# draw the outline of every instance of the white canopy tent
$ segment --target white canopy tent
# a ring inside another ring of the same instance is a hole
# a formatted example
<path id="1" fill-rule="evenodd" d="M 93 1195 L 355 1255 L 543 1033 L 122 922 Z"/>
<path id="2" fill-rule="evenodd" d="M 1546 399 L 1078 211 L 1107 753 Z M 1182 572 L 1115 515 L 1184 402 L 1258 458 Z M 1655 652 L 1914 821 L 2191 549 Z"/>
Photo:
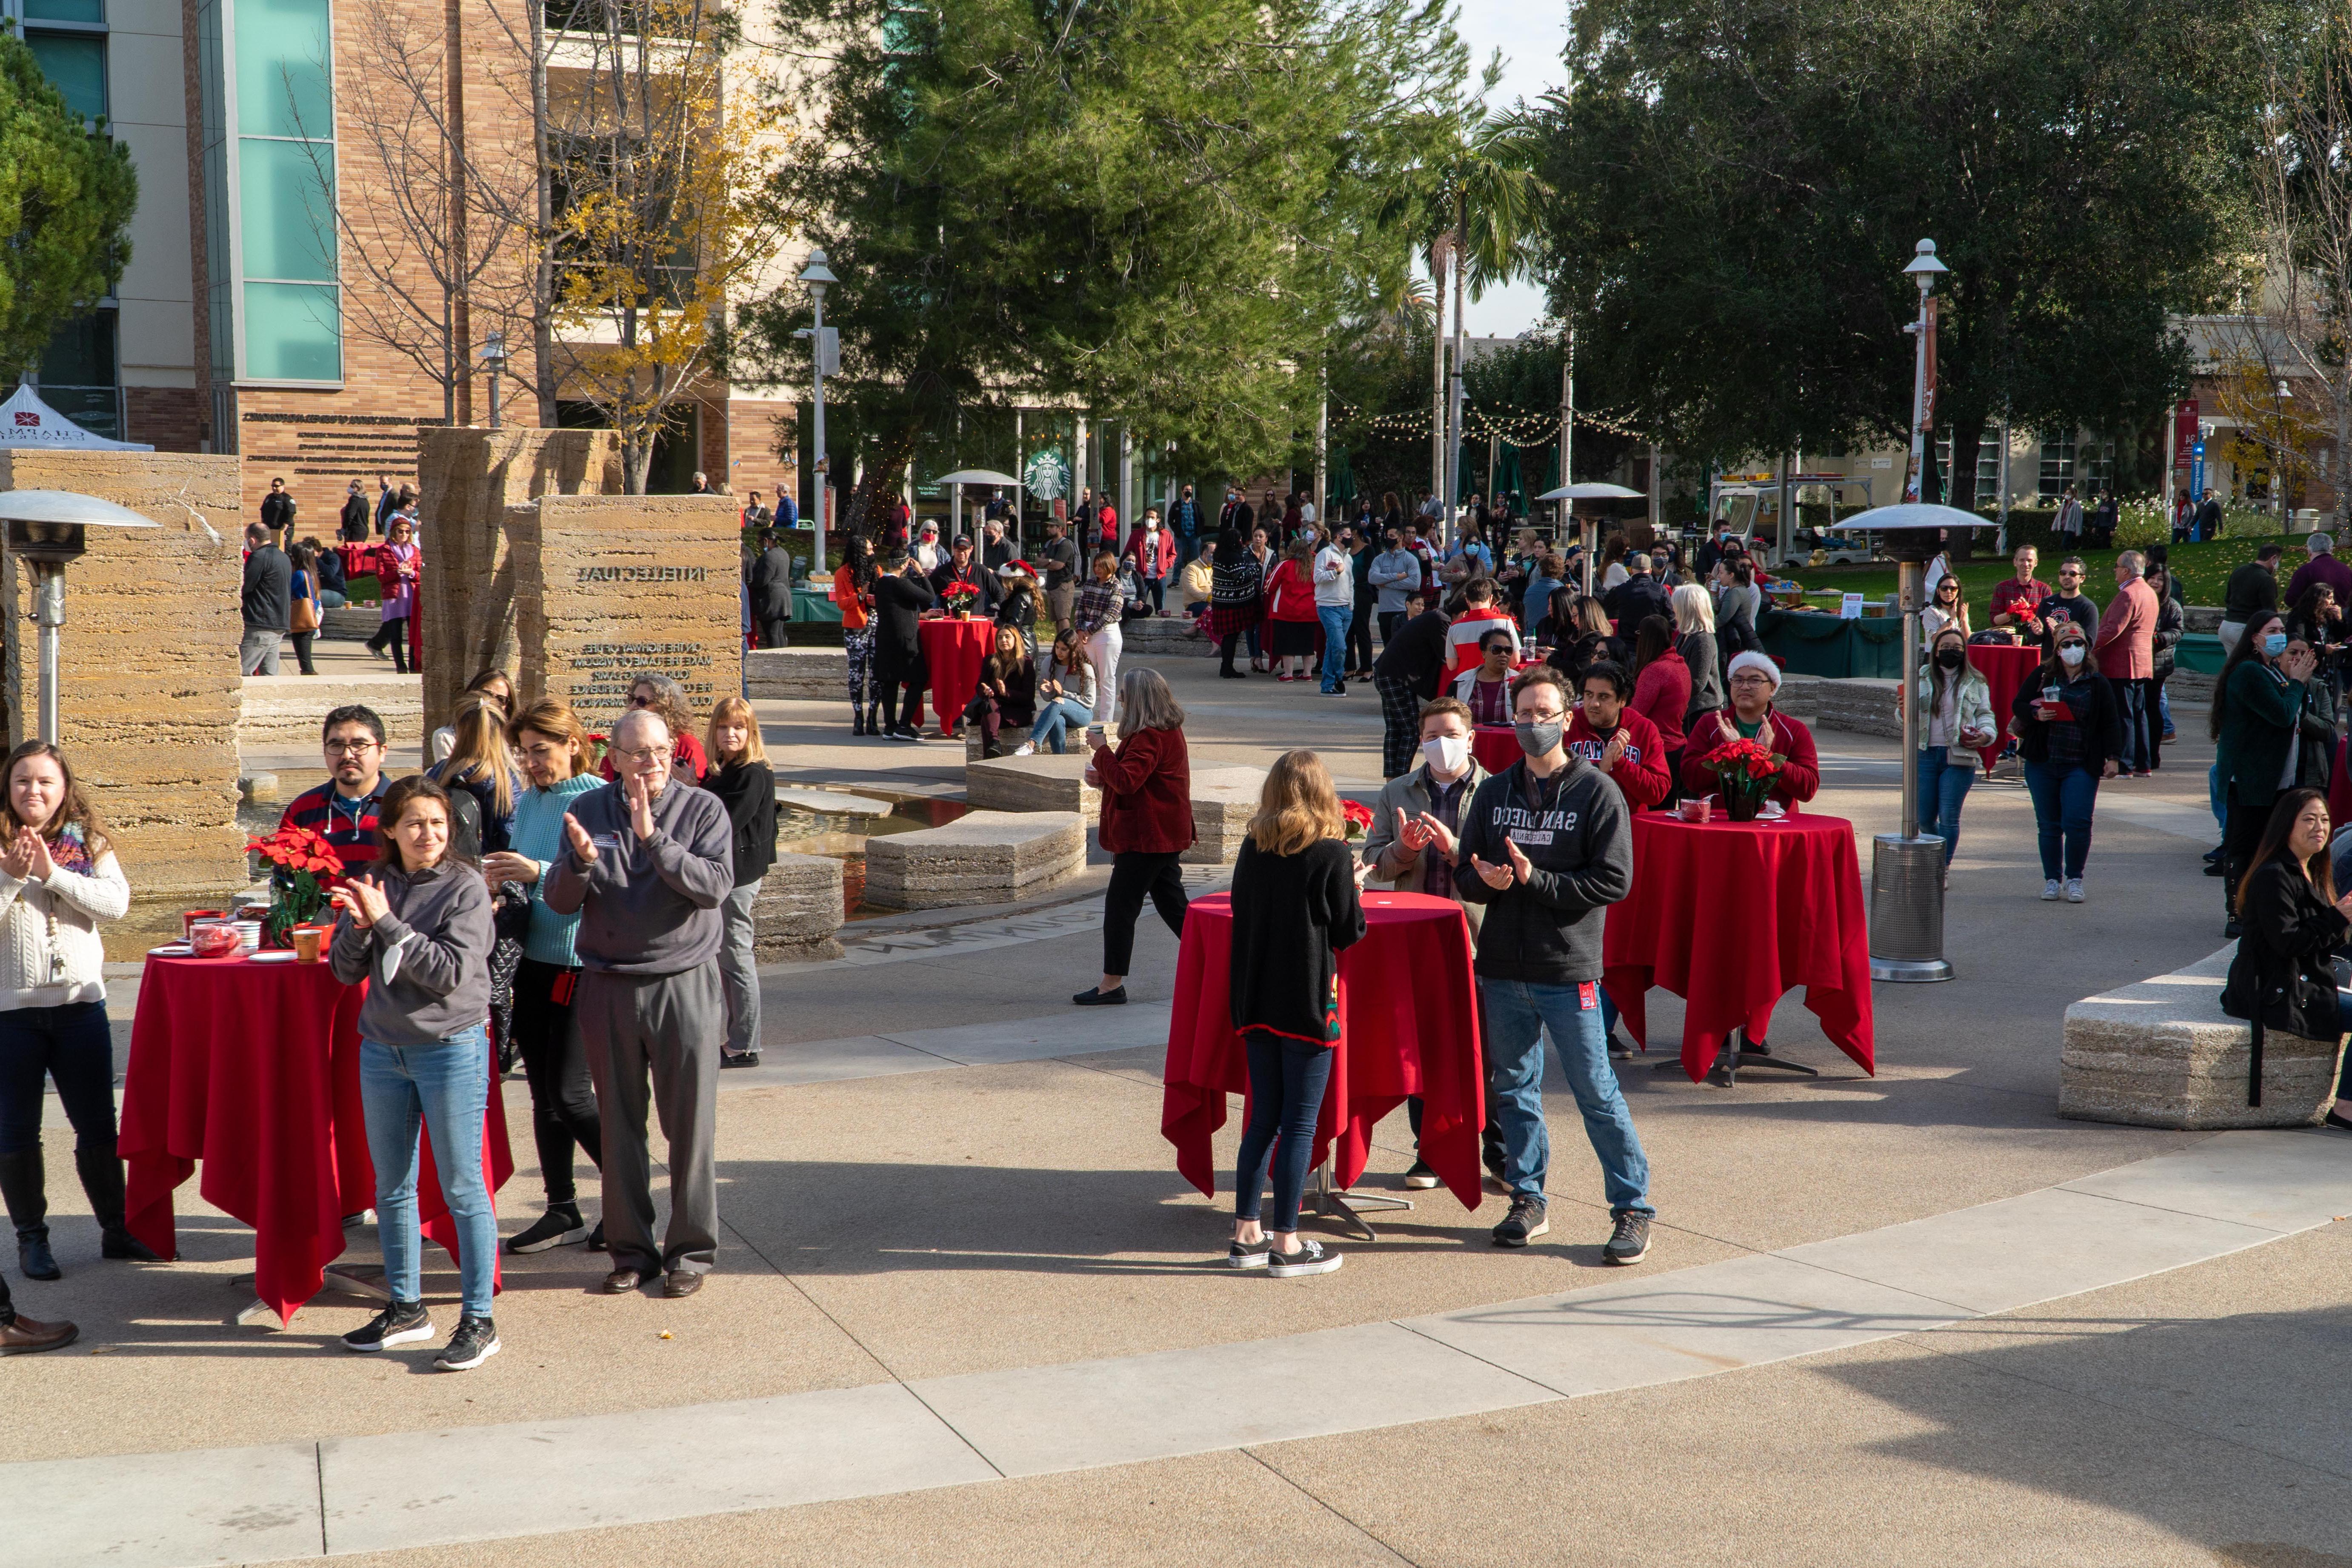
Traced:
<path id="1" fill-rule="evenodd" d="M 153 451 L 152 445 L 113 440 L 91 433 L 46 404 L 30 384 L 23 384 L 0 407 L 0 450 L 87 450 Z"/>

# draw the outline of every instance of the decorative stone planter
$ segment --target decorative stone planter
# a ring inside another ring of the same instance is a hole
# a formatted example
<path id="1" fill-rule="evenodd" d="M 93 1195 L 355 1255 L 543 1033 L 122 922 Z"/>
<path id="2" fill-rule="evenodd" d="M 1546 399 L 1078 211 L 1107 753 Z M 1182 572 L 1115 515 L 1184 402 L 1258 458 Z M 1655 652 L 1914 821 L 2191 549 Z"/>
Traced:
<path id="1" fill-rule="evenodd" d="M 911 910 L 1008 902 L 1042 893 L 1076 876 L 1086 865 L 1086 821 L 1077 812 L 1013 812 L 976 811 L 941 827 L 872 838 L 867 842 L 865 897 L 867 903 L 889 909 Z"/>

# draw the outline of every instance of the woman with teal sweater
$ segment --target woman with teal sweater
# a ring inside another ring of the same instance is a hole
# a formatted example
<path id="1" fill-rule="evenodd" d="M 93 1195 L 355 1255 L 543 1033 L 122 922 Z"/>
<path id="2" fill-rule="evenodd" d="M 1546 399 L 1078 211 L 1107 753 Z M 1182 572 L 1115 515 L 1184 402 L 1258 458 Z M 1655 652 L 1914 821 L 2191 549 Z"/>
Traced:
<path id="1" fill-rule="evenodd" d="M 2255 848 L 2283 789 L 2294 785 L 2300 719 L 2315 660 L 2308 647 L 2291 647 L 2284 621 L 2266 610 L 2252 616 L 2217 680 L 2209 727 L 2216 744 L 2216 774 L 2228 805 L 2223 847 L 2226 938 L 2241 934 L 2235 892 L 2252 867 Z"/>
<path id="2" fill-rule="evenodd" d="M 570 1025 L 572 996 L 580 971 L 573 942 L 581 915 L 559 915 L 544 903 L 542 872 L 563 848 L 565 815 L 581 796 L 605 782 L 590 769 L 586 728 L 561 701 L 543 700 L 521 710 L 509 726 L 509 737 L 530 786 L 515 799 L 509 848 L 485 857 L 484 870 L 492 885 L 519 881 L 532 889 L 528 929 L 515 984 L 513 1026 L 532 1101 L 534 1137 L 547 1196 L 546 1214 L 508 1243 L 510 1252 L 530 1253 L 586 1239 L 593 1250 L 602 1247 L 602 1223 L 592 1237 L 578 1207 L 572 1168 L 575 1146 L 601 1167 L 600 1116 L 583 1049 Z"/>

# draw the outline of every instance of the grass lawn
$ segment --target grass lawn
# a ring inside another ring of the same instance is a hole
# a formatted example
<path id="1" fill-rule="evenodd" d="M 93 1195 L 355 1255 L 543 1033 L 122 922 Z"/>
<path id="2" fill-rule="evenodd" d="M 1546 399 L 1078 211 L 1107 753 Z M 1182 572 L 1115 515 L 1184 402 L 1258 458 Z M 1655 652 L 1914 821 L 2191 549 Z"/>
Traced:
<path id="1" fill-rule="evenodd" d="M 2221 606 L 2228 576 L 2239 566 L 2252 561 L 2261 540 L 2250 537 L 2169 546 L 2169 563 L 2179 582 L 2184 605 Z M 1792 567 L 1790 573 L 1806 587 L 1861 593 L 1872 603 L 1896 590 L 1895 570 L 1891 563 L 1853 566 Z M 1990 603 L 1992 587 L 2012 575 L 2009 560 L 1980 555 L 1957 568 L 1970 611 L 1970 625 L 1980 629 L 1990 625 Z M 2084 592 L 2103 608 L 2115 593 L 2113 564 L 2117 551 L 2080 552 L 2088 570 Z M 2288 551 L 2281 581 L 2304 561 L 2303 536 L 2277 536 Z M 2054 583 L 2057 558 L 2044 552 L 2037 567 L 2037 576 L 2046 583 Z"/>

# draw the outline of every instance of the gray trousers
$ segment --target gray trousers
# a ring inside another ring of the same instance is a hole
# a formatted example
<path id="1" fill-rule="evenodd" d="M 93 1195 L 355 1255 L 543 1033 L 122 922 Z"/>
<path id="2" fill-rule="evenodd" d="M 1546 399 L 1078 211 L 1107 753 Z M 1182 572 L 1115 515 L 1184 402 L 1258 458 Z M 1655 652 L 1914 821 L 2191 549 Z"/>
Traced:
<path id="1" fill-rule="evenodd" d="M 248 629 L 241 635 L 239 660 L 241 675 L 259 674 L 276 677 L 279 672 L 280 647 L 284 633 L 278 631 Z"/>
<path id="2" fill-rule="evenodd" d="M 752 911 L 761 883 L 754 882 L 736 888 L 720 905 L 724 935 L 718 962 L 726 1004 L 725 1049 L 731 1055 L 758 1050 L 761 1037 L 761 995 L 757 973 Z"/>
<path id="3" fill-rule="evenodd" d="M 719 967 L 714 960 L 685 972 L 664 975 L 632 976 L 583 969 L 572 1010 L 596 1089 L 601 1122 L 603 1218 L 613 1266 L 649 1274 L 667 1271 L 708 1272 L 715 1260 L 717 1226 L 714 1154 L 718 1055 L 726 1020 Z M 656 1247 L 646 1121 L 649 1077 L 654 1110 L 667 1144 L 671 1210 L 666 1237 Z"/>

